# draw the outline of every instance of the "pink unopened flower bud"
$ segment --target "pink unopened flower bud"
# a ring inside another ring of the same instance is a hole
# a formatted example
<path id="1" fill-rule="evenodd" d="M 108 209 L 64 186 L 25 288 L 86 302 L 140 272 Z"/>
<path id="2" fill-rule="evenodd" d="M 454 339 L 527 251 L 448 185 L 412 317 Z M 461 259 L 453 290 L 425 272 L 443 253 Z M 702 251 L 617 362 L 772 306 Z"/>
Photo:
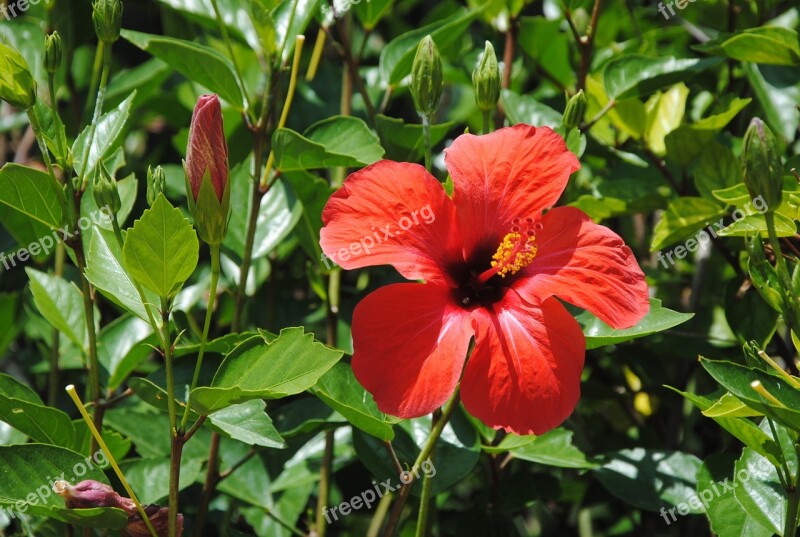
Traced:
<path id="1" fill-rule="evenodd" d="M 217 95 L 203 95 L 198 99 L 191 122 L 185 166 L 187 197 L 199 236 L 207 244 L 218 244 L 223 241 L 227 230 L 230 202 L 230 192 L 228 162 L 228 150 L 224 134 L 220 103 Z"/>
<path id="2" fill-rule="evenodd" d="M 218 200 L 222 201 L 224 191 L 229 179 L 228 162 L 228 149 L 224 134 L 220 102 L 218 96 L 214 94 L 200 96 L 195 107 L 191 123 L 186 158 L 186 170 L 193 199 L 197 202 L 202 182 L 207 171 L 210 175 L 211 182 Z"/>
<path id="3" fill-rule="evenodd" d="M 169 509 L 161 507 L 157 505 L 149 505 L 144 507 L 145 512 L 159 537 L 168 537 L 169 533 L 168 523 L 169 521 Z M 122 534 L 126 537 L 152 537 L 144 521 L 138 513 L 128 518 L 128 524 Z M 177 536 L 181 537 L 183 530 L 183 515 L 178 513 L 177 522 Z"/>
<path id="4" fill-rule="evenodd" d="M 103 507 L 113 507 L 122 509 L 130 516 L 136 512 L 136 507 L 133 501 L 118 494 L 108 485 L 92 480 L 86 480 L 73 485 L 65 481 L 56 481 L 53 488 L 55 492 L 64 498 L 67 508 L 72 509 Z"/>

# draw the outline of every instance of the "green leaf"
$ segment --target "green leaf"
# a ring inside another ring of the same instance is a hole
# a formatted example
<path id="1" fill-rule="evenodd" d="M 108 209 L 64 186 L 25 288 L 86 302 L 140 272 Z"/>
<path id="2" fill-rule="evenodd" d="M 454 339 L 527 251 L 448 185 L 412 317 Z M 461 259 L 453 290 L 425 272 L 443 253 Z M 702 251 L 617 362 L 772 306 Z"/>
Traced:
<path id="1" fill-rule="evenodd" d="M 701 462 L 698 458 L 690 454 L 674 451 L 658 451 L 639 448 L 622 450 L 607 454 L 609 461 L 593 472 L 596 478 L 616 497 L 638 508 L 657 512 L 666 505 L 677 506 L 684 503 L 690 513 L 701 513 L 705 510 L 696 493 L 696 478 Z"/>
<path id="2" fill-rule="evenodd" d="M 27 246 L 48 236 L 54 243 L 53 230 L 61 227 L 63 194 L 53 182 L 48 174 L 28 167 L 8 163 L 0 170 L 0 222 L 22 246 Z"/>
<path id="3" fill-rule="evenodd" d="M 316 123 L 307 129 L 303 135 L 286 128 L 276 130 L 272 139 L 277 169 L 283 171 L 307 170 L 334 167 L 364 167 L 381 159 L 384 152 L 377 137 L 361 119 L 348 116 L 334 116 Z"/>
<path id="4" fill-rule="evenodd" d="M 125 477 L 136 492 L 139 499 L 143 504 L 151 504 L 160 502 L 168 497 L 169 491 L 170 462 L 169 458 L 161 458 L 157 459 L 142 459 L 129 461 L 121 464 Z M 203 460 L 189 458 L 185 452 L 180 465 L 180 475 L 179 482 L 180 490 L 184 490 L 195 483 L 202 475 Z"/>
<path id="5" fill-rule="evenodd" d="M 36 306 L 48 322 L 62 333 L 80 349 L 86 349 L 88 336 L 87 332 L 82 293 L 75 285 L 59 277 L 49 275 L 31 268 L 25 268 L 30 280 L 30 286 Z"/>
<path id="6" fill-rule="evenodd" d="M 93 177 L 94 169 L 99 161 L 111 155 L 122 143 L 120 138 L 130 114 L 131 106 L 136 94 L 135 89 L 118 107 L 102 115 L 97 124 L 91 146 L 89 149 L 86 170 L 83 169 L 86 152 L 86 147 L 91 127 L 86 127 L 74 142 L 72 150 L 76 174 L 80 177 Z"/>
<path id="7" fill-rule="evenodd" d="M 646 127 L 644 133 L 644 139 L 651 151 L 656 155 L 663 156 L 666 152 L 665 137 L 680 126 L 684 115 L 689 90 L 682 82 L 673 86 L 663 94 L 659 92 L 650 97 L 645 105 L 647 117 Z"/>
<path id="8" fill-rule="evenodd" d="M 734 495 L 744 513 L 756 523 L 768 529 L 767 535 L 773 534 L 783 535 L 784 522 L 787 508 L 787 498 L 778 476 L 776 468 L 772 463 L 750 448 L 744 448 L 741 458 L 736 461 L 735 468 L 735 475 L 745 477 L 746 479 L 739 478 L 739 486 L 735 488 Z"/>
<path id="9" fill-rule="evenodd" d="M 198 261 L 199 245 L 194 229 L 178 208 L 173 208 L 163 195 L 159 195 L 155 202 L 126 234 L 123 250 L 123 260 L 128 272 L 137 282 L 165 298 L 173 297 L 193 273 Z"/>
<path id="10" fill-rule="evenodd" d="M 633 54 L 627 54 L 614 59 L 609 62 L 604 72 L 604 83 L 608 96 L 615 99 L 648 95 L 660 89 L 680 82 L 684 82 L 694 75 L 721 63 L 723 59 L 717 58 L 701 59 L 665 57 L 656 58 Z"/>
<path id="11" fill-rule="evenodd" d="M 773 533 L 750 517 L 742 508 L 735 496 L 735 489 L 742 484 L 736 481 L 734 470 L 735 458 L 727 453 L 709 456 L 703 463 L 697 475 L 697 493 L 706 506 L 706 511 L 713 533 L 719 537 L 770 537 Z"/>
<path id="12" fill-rule="evenodd" d="M 689 320 L 695 315 L 691 313 L 680 313 L 662 307 L 661 300 L 651 298 L 649 312 L 636 326 L 627 329 L 615 330 L 586 310 L 576 317 L 585 334 L 587 350 L 607 345 L 615 344 L 650 335 L 671 328 Z"/>
<path id="13" fill-rule="evenodd" d="M 701 356 L 701 363 L 708 373 L 724 387 L 750 407 L 764 414 L 769 416 L 790 428 L 800 429 L 800 404 L 800 390 L 794 388 L 784 379 L 757 369 L 748 368 L 731 362 L 710 360 Z M 778 400 L 783 406 L 778 406 L 762 398 L 752 387 L 753 381 L 759 381 L 765 390 Z"/>
<path id="14" fill-rule="evenodd" d="M 128 315 L 123 315 L 104 327 L 98 336 L 97 350 L 99 363 L 108 371 L 109 377 L 104 384 L 111 390 L 118 388 L 140 363 L 146 359 L 154 350 L 148 345 L 143 343 L 153 332 L 152 327 L 140 318 Z"/>
<path id="15" fill-rule="evenodd" d="M 570 39 L 567 32 L 562 31 L 562 21 L 557 19 L 551 20 L 542 16 L 522 17 L 519 23 L 518 41 L 521 49 L 530 56 L 538 67 L 548 73 L 564 87 L 574 86 L 575 81 L 575 73 L 570 64 Z"/>
<path id="16" fill-rule="evenodd" d="M 727 212 L 718 204 L 700 197 L 681 197 L 671 201 L 655 228 L 650 249 L 654 252 L 687 238 L 693 233 L 712 224 L 714 220 L 724 216 Z"/>
<path id="17" fill-rule="evenodd" d="M 744 70 L 758 102 L 764 111 L 767 124 L 786 141 L 793 140 L 800 121 L 800 110 L 795 106 L 800 99 L 800 70 L 792 67 L 750 64 L 744 64 Z"/>
<path id="18" fill-rule="evenodd" d="M 88 280 L 107 297 L 115 303 L 136 315 L 140 318 L 149 322 L 144 306 L 133 279 L 123 266 L 123 254 L 113 233 L 96 228 L 91 238 L 87 254 L 87 269 L 85 274 Z M 150 290 L 142 288 L 144 295 L 153 312 L 159 307 L 158 297 Z M 157 323 L 159 315 L 155 315 Z"/>
<path id="19" fill-rule="evenodd" d="M 295 0 L 291 1 L 282 1 L 273 9 L 272 14 L 277 35 L 277 42 L 283 45 L 282 62 L 287 62 L 293 55 L 295 47 L 295 36 L 304 34 L 307 28 L 318 12 L 322 0 Z"/>
<path id="20" fill-rule="evenodd" d="M 668 134 L 665 139 L 667 153 L 669 158 L 683 166 L 687 166 L 698 157 L 702 158 L 706 156 L 706 148 L 723 128 L 742 110 L 750 103 L 752 99 L 741 99 L 735 98 L 730 100 L 724 111 L 699 120 L 690 125 L 682 125 Z M 741 177 L 741 169 L 731 173 L 726 182 L 734 185 L 734 179 Z"/>
<path id="21" fill-rule="evenodd" d="M 707 199 L 715 199 L 713 191 L 727 188 L 742 182 L 741 165 L 730 149 L 718 143 L 714 142 L 707 146 L 702 152 L 694 169 L 694 178 L 698 191 Z"/>
<path id="22" fill-rule="evenodd" d="M 768 436 L 754 423 L 748 419 L 722 416 L 709 416 L 724 429 L 741 441 L 747 446 L 778 464 L 780 459 L 779 448 L 775 442 Z M 684 392 L 671 387 L 667 387 L 690 401 L 704 413 L 714 407 L 715 401 L 699 395 L 688 392 Z"/>
<path id="23" fill-rule="evenodd" d="M 0 421 L 7 423 L 19 431 L 25 434 L 35 441 L 65 447 L 73 447 L 75 432 L 72 422 L 68 415 L 60 410 L 25 400 L 10 397 L 3 393 L 0 396 Z"/>
<path id="24" fill-rule="evenodd" d="M 511 124 L 517 124 L 521 123 L 539 126 L 548 126 L 554 128 L 558 126 L 562 123 L 562 114 L 528 95 L 520 95 L 508 89 L 503 89 L 501 93 L 501 102 Z"/>
<path id="25" fill-rule="evenodd" d="M 341 359 L 342 353 L 314 341 L 313 334 L 305 334 L 302 328 L 288 328 L 282 330 L 278 338 L 272 342 L 251 347 L 246 350 L 234 350 L 222 363 L 210 387 L 196 388 L 191 394 L 190 400 L 193 409 L 206 414 L 253 399 L 273 399 L 301 393 L 315 384 L 322 375 Z"/>
<path id="26" fill-rule="evenodd" d="M 64 522 L 100 528 L 121 529 L 127 524 L 127 515 L 120 509 L 95 509 L 75 511 L 66 509 L 64 500 L 52 491 L 53 483 L 57 480 L 65 480 L 74 484 L 85 479 L 92 479 L 108 485 L 109 483 L 102 470 L 92 461 L 89 465 L 85 456 L 61 447 L 36 444 L 0 446 L 0 474 L 3 478 L 0 482 L 0 504 L 14 507 L 14 512 L 57 519 Z M 28 502 L 30 494 L 35 495 L 35 500 Z"/>
<path id="27" fill-rule="evenodd" d="M 741 219 L 736 220 L 728 226 L 718 231 L 718 235 L 723 236 L 730 236 L 749 237 L 758 234 L 764 237 L 768 237 L 768 232 L 765 217 L 761 214 L 750 214 Z M 797 232 L 797 225 L 793 219 L 777 211 L 774 213 L 775 227 L 775 231 L 778 237 L 793 237 Z"/>
<path id="28" fill-rule="evenodd" d="M 795 30 L 778 26 L 767 26 L 743 30 L 733 35 L 728 34 L 695 47 L 701 51 L 723 56 L 744 62 L 790 66 L 800 65 L 800 46 L 798 42 L 798 34 Z"/>
<path id="29" fill-rule="evenodd" d="M 540 436 L 536 437 L 530 442 L 524 445 L 510 449 L 509 452 L 516 458 L 541 464 L 548 466 L 585 469 L 598 467 L 599 465 L 587 459 L 585 454 L 572 443 L 573 432 L 562 428 L 556 428 Z"/>
<path id="30" fill-rule="evenodd" d="M 326 374 L 322 376 L 310 391 L 333 409 L 346 418 L 354 426 L 376 437 L 390 442 L 394 437 L 392 426 L 386 414 L 380 411 L 374 401 L 373 397 L 359 384 L 354 375 L 351 367 L 347 364 L 340 362 L 332 367 Z"/>
<path id="31" fill-rule="evenodd" d="M 270 448 L 283 448 L 287 447 L 285 442 L 275 428 L 271 420 L 265 411 L 266 405 L 264 401 L 255 399 L 241 404 L 234 405 L 216 412 L 209 416 L 207 423 L 214 430 L 228 437 L 252 446 L 260 446 Z"/>
<path id="32" fill-rule="evenodd" d="M 121 36 L 136 46 L 168 64 L 192 81 L 204 86 L 241 111 L 244 109 L 244 97 L 236 79 L 233 66 L 230 60 L 212 48 L 189 41 L 138 32 L 122 29 Z"/>
<path id="33" fill-rule="evenodd" d="M 289 234 L 301 218 L 302 207 L 282 178 L 274 182 L 261 201 L 253 245 L 252 258 L 256 259 L 266 256 L 278 246 Z M 244 208 L 232 211 L 228 226 L 228 230 L 223 244 L 241 259 L 243 258 L 248 224 L 249 206 L 252 202 L 251 183 L 248 178 L 252 167 L 252 158 L 248 158 L 231 172 L 231 206 Z"/>
<path id="34" fill-rule="evenodd" d="M 377 114 L 375 125 L 381 144 L 386 150 L 386 158 L 399 161 L 414 162 L 423 159 L 423 149 L 422 124 L 407 124 L 402 119 L 389 117 L 382 114 Z M 453 122 L 431 125 L 431 141 L 433 148 L 442 142 L 453 127 Z"/>
<path id="35" fill-rule="evenodd" d="M 328 200 L 335 190 L 331 187 L 327 181 L 303 171 L 285 173 L 283 177 L 290 186 L 295 195 L 300 201 L 302 205 L 302 214 L 298 223 L 294 230 L 294 234 L 309 257 L 316 263 L 321 263 L 323 253 L 319 244 L 320 230 L 322 226 L 322 212 Z"/>
<path id="36" fill-rule="evenodd" d="M 481 8 L 476 9 L 459 9 L 447 17 L 420 28 L 415 29 L 401 35 L 390 42 L 382 49 L 379 64 L 382 77 L 390 86 L 394 86 L 410 73 L 417 46 L 420 40 L 427 35 L 431 36 L 440 51 L 462 38 L 463 34 L 475 18 L 481 13 Z"/>
<path id="37" fill-rule="evenodd" d="M 455 410 L 450 421 L 446 426 L 437 445 L 435 457 L 425 462 L 417 471 L 417 477 L 429 476 L 433 495 L 448 489 L 474 471 L 475 467 L 481 457 L 480 443 L 477 433 L 461 408 Z M 389 480 L 394 487 L 400 484 L 399 476 L 392 461 L 386 451 L 384 441 L 354 428 L 353 435 L 353 446 L 357 455 L 377 481 Z M 408 470 L 420 453 L 421 448 L 430 433 L 431 421 L 430 416 L 402 421 L 395 426 L 395 437 L 392 443 L 398 458 Z M 421 488 L 421 479 L 414 484 L 411 494 L 419 495 Z"/>
<path id="38" fill-rule="evenodd" d="M 358 18 L 361 22 L 365 30 L 369 31 L 373 30 L 380 21 L 392 8 L 394 0 L 371 0 L 367 1 L 352 2 L 353 6 L 353 10 Z"/>

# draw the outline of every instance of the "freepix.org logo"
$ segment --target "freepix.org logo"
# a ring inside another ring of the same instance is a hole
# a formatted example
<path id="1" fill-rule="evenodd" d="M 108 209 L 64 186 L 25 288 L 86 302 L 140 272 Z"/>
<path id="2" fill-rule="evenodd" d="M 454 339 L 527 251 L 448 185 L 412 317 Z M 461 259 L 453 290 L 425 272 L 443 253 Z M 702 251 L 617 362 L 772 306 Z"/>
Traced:
<path id="1" fill-rule="evenodd" d="M 41 3 L 48 5 L 51 0 L 13 0 L 7 4 L 0 2 L 0 15 L 1 13 L 7 22 L 19 15 L 28 11 L 31 6 L 35 6 Z"/>

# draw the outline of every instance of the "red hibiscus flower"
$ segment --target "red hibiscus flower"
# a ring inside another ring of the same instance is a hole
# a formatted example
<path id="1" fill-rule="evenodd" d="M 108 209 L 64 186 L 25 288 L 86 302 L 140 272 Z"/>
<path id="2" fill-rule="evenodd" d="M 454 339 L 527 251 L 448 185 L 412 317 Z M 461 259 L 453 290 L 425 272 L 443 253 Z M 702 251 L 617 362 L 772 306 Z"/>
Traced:
<path id="1" fill-rule="evenodd" d="M 486 424 L 520 434 L 541 434 L 564 422 L 578 402 L 586 341 L 576 320 L 555 297 L 590 311 L 614 328 L 633 327 L 649 310 L 648 294 L 644 276 L 633 255 L 618 235 L 596 224 L 577 208 L 563 207 L 542 211 L 555 204 L 579 162 L 552 129 L 519 125 L 484 136 L 462 135 L 446 150 L 446 163 L 454 184 L 452 200 L 434 177 L 417 164 L 382 161 L 351 175 L 325 206 L 320 244 L 327 255 L 346 269 L 385 264 L 393 265 L 404 277 L 426 283 L 398 283 L 376 290 L 357 305 L 352 322 L 354 374 L 384 412 L 404 418 L 420 417 L 444 405 L 460 381 L 462 402 L 467 410 Z M 469 343 L 474 336 L 476 345 L 465 367 Z"/>

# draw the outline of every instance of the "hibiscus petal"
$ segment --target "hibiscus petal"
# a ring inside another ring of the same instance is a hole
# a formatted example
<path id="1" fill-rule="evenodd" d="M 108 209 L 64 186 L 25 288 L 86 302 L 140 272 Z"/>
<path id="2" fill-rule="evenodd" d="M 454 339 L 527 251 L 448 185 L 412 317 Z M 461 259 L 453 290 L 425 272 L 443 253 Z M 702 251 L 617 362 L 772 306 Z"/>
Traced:
<path id="1" fill-rule="evenodd" d="M 486 242 L 495 248 L 502 237 L 509 232 L 514 218 L 537 218 L 542 210 L 555 204 L 565 187 L 571 174 L 580 168 L 578 160 L 567 148 L 562 138 L 548 127 L 536 128 L 525 124 L 501 129 L 491 134 L 482 136 L 460 135 L 447 150 L 445 159 L 454 183 L 453 199 L 458 209 L 459 224 L 465 239 L 467 251 Z"/>
<path id="2" fill-rule="evenodd" d="M 595 224 L 585 213 L 573 207 L 559 207 L 548 212 L 541 221 L 543 228 L 536 233 L 537 254 L 535 259 L 525 270 L 515 288 L 527 301 L 537 303 L 551 296 L 556 296 L 567 302 L 588 310 L 614 328 L 629 328 L 639 322 L 649 310 L 648 290 L 644 275 L 631 250 L 618 235 L 606 227 Z"/>
<path id="3" fill-rule="evenodd" d="M 455 207 L 440 183 L 421 166 L 415 164 L 381 161 L 348 176 L 341 188 L 329 200 L 322 214 L 323 225 L 320 243 L 324 252 L 336 263 L 346 269 L 391 264 L 406 278 L 441 282 L 447 280 L 441 267 L 453 256 L 460 254 L 454 230 Z"/>
<path id="4" fill-rule="evenodd" d="M 374 397 L 379 408 L 386 413 L 404 418 L 418 417 L 430 413 L 445 403 L 452 394 L 461 374 L 470 339 L 473 334 L 469 313 L 455 304 L 447 287 L 433 284 L 401 283 L 383 287 L 370 294 L 358 304 L 353 315 L 352 332 L 354 349 L 352 365 L 356 378 Z"/>
<path id="5" fill-rule="evenodd" d="M 584 361 L 585 339 L 576 321 L 556 299 L 548 299 L 539 306 L 531 306 L 511 291 L 489 310 L 475 310 L 476 346 L 466 366 L 461 385 L 461 395 L 464 406 L 471 414 L 490 426 L 523 435 L 534 433 L 540 435 L 558 426 L 572 413 L 579 399 L 581 373 Z"/>

